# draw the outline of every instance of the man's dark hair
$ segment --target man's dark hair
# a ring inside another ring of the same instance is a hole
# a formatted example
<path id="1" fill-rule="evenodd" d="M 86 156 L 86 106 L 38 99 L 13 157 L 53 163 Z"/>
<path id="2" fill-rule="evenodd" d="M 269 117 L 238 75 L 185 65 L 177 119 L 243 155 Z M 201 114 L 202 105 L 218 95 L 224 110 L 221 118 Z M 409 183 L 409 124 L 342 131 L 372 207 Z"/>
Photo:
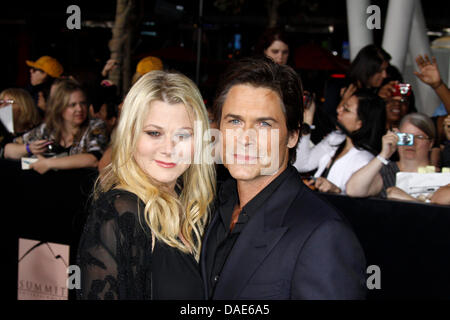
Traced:
<path id="1" fill-rule="evenodd" d="M 385 50 L 378 46 L 372 44 L 364 47 L 360 50 L 352 63 L 348 72 L 348 76 L 351 82 L 360 87 L 369 88 L 369 79 L 375 74 L 381 71 L 381 67 L 384 62 L 390 62 L 391 57 Z"/>
<path id="2" fill-rule="evenodd" d="M 280 97 L 282 110 L 285 116 L 288 133 L 290 134 L 299 129 L 303 121 L 303 92 L 301 80 L 297 74 L 291 67 L 283 65 L 279 65 L 268 58 L 262 57 L 246 58 L 231 65 L 223 76 L 218 88 L 213 107 L 215 120 L 220 127 L 223 105 L 230 89 L 234 86 L 239 85 L 249 85 L 257 88 L 261 87 L 273 90 Z M 296 146 L 289 150 L 289 162 L 294 163 L 296 155 Z"/>

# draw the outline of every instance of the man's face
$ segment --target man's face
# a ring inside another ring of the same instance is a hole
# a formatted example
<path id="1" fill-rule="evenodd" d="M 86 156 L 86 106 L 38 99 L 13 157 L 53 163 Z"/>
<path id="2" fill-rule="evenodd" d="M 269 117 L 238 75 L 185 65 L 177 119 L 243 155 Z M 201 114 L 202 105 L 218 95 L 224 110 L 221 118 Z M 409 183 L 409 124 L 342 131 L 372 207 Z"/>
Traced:
<path id="1" fill-rule="evenodd" d="M 289 135 L 287 130 L 286 121 L 278 94 L 270 89 L 248 85 L 236 85 L 231 88 L 223 105 L 220 125 L 220 129 L 223 141 L 223 162 L 233 177 L 238 180 L 250 181 L 263 179 L 275 174 L 286 167 L 289 159 L 288 154 L 289 148 L 295 147 L 298 139 L 298 132 Z"/>

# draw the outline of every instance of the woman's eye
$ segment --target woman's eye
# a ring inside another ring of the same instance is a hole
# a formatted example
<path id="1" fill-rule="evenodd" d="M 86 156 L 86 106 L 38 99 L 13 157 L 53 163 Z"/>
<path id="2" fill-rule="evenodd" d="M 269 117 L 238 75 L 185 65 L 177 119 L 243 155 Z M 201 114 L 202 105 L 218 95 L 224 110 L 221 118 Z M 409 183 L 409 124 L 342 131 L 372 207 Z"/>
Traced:
<path id="1" fill-rule="evenodd" d="M 156 131 L 148 131 L 145 133 L 152 137 L 158 137 L 162 134 L 160 132 Z"/>
<path id="2" fill-rule="evenodd" d="M 190 138 L 192 135 L 188 133 L 184 133 L 182 134 L 177 134 L 176 136 L 177 140 L 182 141 L 183 141 Z"/>

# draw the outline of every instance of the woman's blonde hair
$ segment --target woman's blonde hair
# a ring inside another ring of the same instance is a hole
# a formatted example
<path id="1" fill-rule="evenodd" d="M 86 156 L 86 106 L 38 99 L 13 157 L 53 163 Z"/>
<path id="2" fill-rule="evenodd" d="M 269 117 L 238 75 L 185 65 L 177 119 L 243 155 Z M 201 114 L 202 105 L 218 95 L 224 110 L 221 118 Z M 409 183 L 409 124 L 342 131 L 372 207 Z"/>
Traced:
<path id="1" fill-rule="evenodd" d="M 64 125 L 63 113 L 69 106 L 71 94 L 80 90 L 85 96 L 85 93 L 81 85 L 73 79 L 63 79 L 58 81 L 57 85 L 48 102 L 46 113 L 45 122 L 48 130 L 54 134 L 57 144 L 61 141 Z M 87 116 L 85 121 L 81 124 L 80 129 L 74 137 L 73 144 L 75 145 L 81 137 L 89 122 L 89 118 Z"/>
<path id="2" fill-rule="evenodd" d="M 141 77 L 130 90 L 125 99 L 119 121 L 112 143 L 112 162 L 101 173 L 96 185 L 94 199 L 98 197 L 101 192 L 105 192 L 111 189 L 124 189 L 137 195 L 145 204 L 143 215 L 146 223 L 150 228 L 157 239 L 185 253 L 192 252 L 198 262 L 200 254 L 201 239 L 209 216 L 209 206 L 214 198 L 215 190 L 215 172 L 214 165 L 211 160 L 209 128 L 207 112 L 199 91 L 194 83 L 182 74 L 163 71 L 152 71 Z M 143 131 L 144 122 L 150 109 L 150 104 L 154 101 L 160 101 L 170 104 L 177 104 L 181 103 L 191 110 L 195 121 L 194 140 L 196 161 L 181 175 L 181 192 L 178 199 L 161 188 L 139 167 L 134 157 L 138 139 Z M 180 234 L 186 240 L 187 244 L 180 240 Z"/>
<path id="3" fill-rule="evenodd" d="M 38 112 L 32 97 L 26 90 L 19 88 L 10 88 L 3 90 L 0 94 L 0 99 L 3 99 L 6 95 L 13 99 L 19 108 L 19 118 L 14 120 L 14 129 L 16 132 L 27 131 L 38 125 L 41 121 L 41 119 Z"/>

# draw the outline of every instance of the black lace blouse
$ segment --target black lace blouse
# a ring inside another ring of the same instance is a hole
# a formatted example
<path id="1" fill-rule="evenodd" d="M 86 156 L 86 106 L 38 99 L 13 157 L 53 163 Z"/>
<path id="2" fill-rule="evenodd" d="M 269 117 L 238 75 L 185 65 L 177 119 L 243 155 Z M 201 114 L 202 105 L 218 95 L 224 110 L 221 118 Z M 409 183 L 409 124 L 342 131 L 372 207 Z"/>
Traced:
<path id="1" fill-rule="evenodd" d="M 192 255 L 186 254 L 157 240 L 152 254 L 152 239 L 150 231 L 143 218 L 142 213 L 145 204 L 134 194 L 123 190 L 111 190 L 101 195 L 93 204 L 82 235 L 78 251 L 78 264 L 81 270 L 81 289 L 77 291 L 77 298 L 82 299 L 102 299 L 106 300 L 125 299 L 137 300 L 146 299 L 176 300 L 181 299 L 204 299 L 203 286 L 197 263 Z"/>

